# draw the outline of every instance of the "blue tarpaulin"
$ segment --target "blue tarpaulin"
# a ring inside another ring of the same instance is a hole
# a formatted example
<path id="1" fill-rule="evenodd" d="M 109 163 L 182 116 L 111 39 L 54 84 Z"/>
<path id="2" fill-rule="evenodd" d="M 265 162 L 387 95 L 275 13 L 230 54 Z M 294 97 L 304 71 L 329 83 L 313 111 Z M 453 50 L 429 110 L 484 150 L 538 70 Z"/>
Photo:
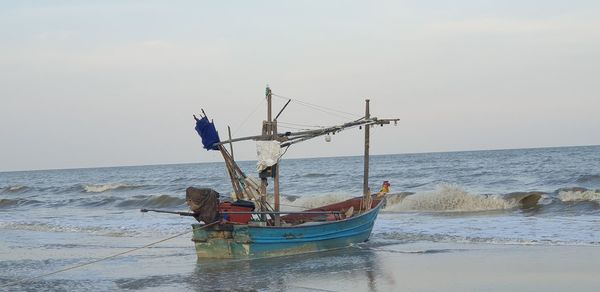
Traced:
<path id="1" fill-rule="evenodd" d="M 218 150 L 218 147 L 213 145 L 220 142 L 219 136 L 213 123 L 210 122 L 206 116 L 199 119 L 195 118 L 196 120 L 196 124 L 195 129 L 198 133 L 202 139 L 202 143 L 205 149 L 210 150 Z"/>

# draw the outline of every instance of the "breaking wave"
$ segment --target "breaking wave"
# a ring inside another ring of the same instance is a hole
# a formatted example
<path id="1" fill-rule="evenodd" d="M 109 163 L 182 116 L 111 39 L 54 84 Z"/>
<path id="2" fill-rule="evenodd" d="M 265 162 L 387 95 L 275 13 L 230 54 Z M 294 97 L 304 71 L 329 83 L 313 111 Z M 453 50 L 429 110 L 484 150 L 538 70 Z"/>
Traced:
<path id="1" fill-rule="evenodd" d="M 520 204 L 518 200 L 508 200 L 499 195 L 477 195 L 469 193 L 458 186 L 452 185 L 439 185 L 436 191 L 412 194 L 408 193 L 393 194 L 389 197 L 385 211 L 455 211 L 459 212 L 472 211 L 480 211 L 499 210 L 515 208 Z"/>
<path id="2" fill-rule="evenodd" d="M 518 192 L 501 195 L 482 195 L 469 193 L 459 186 L 446 184 L 438 185 L 436 191 L 417 193 L 410 192 L 392 193 L 387 195 L 384 211 L 399 212 L 421 211 L 434 212 L 471 212 L 513 209 L 518 207 L 527 208 L 537 205 L 542 197 L 548 198 L 545 193 L 539 192 Z M 293 211 L 301 209 L 308 209 L 317 208 L 325 205 L 337 203 L 358 196 L 354 194 L 335 192 L 331 193 L 298 196 L 292 195 L 282 195 L 281 202 L 282 209 L 285 211 Z M 272 195 L 269 199 L 272 203 Z"/>
<path id="3" fill-rule="evenodd" d="M 144 185 L 139 185 L 119 184 L 90 184 L 86 185 L 83 185 L 83 188 L 84 192 L 91 193 L 99 193 L 108 191 L 113 190 L 122 190 L 140 188 L 144 187 Z"/>
<path id="4" fill-rule="evenodd" d="M 325 194 L 313 195 L 307 196 L 289 196 L 283 195 L 281 202 L 282 209 L 285 211 L 297 211 L 300 209 L 311 209 L 340 202 L 351 198 L 355 196 L 343 193 L 327 193 Z"/>
<path id="5" fill-rule="evenodd" d="M 581 188 L 575 188 L 571 189 L 560 190 L 558 193 L 558 198 L 563 202 L 576 202 L 587 201 L 600 203 L 600 190 L 589 190 Z"/>

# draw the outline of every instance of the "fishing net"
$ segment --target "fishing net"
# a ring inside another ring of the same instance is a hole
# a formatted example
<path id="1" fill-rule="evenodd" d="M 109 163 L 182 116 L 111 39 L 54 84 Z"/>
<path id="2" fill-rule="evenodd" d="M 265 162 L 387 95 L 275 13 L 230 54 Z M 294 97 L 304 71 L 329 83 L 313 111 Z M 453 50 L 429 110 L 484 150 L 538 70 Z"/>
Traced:
<path id="1" fill-rule="evenodd" d="M 191 211 L 196 214 L 195 218 L 199 221 L 202 221 L 206 223 L 210 223 L 216 220 L 218 213 L 219 193 L 209 188 L 200 188 L 188 187 L 186 190 L 186 202 L 190 208 Z"/>

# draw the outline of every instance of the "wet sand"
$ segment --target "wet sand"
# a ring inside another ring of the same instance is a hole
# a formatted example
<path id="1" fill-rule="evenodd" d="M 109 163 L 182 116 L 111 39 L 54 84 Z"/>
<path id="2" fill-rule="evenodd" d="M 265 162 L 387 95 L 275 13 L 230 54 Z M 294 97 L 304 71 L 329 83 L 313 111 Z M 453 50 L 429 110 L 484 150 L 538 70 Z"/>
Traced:
<path id="1" fill-rule="evenodd" d="M 43 289 L 47 291 L 82 290 L 106 291 L 123 290 L 158 291 L 203 291 L 212 290 L 277 291 L 567 291 L 598 291 L 600 287 L 600 248 L 583 246 L 560 246 L 518 245 L 421 243 L 391 244 L 369 242 L 358 246 L 334 251 L 287 257 L 253 260 L 223 261 L 197 260 L 191 242 L 184 236 L 160 245 L 99 263 L 10 287 L 0 288 L 9 291 L 32 290 Z M 30 244 L 21 245 L 6 240 L 0 247 L 1 285 L 28 276 L 34 276 L 146 244 L 154 240 L 148 237 L 138 238 L 127 237 L 91 236 L 84 241 L 73 237 L 72 233 L 50 234 L 32 232 L 27 235 L 5 234 Z M 42 242 L 43 249 L 38 248 Z"/>
<path id="2" fill-rule="evenodd" d="M 476 244 L 459 245 L 455 244 L 428 244 L 393 245 L 377 248 L 373 253 L 373 257 L 365 260 L 362 267 L 358 264 L 355 271 L 349 272 L 331 273 L 327 275 L 314 275 L 309 279 L 288 283 L 290 287 L 302 287 L 338 291 L 598 291 L 600 287 L 600 248 L 575 246 L 531 246 Z"/>

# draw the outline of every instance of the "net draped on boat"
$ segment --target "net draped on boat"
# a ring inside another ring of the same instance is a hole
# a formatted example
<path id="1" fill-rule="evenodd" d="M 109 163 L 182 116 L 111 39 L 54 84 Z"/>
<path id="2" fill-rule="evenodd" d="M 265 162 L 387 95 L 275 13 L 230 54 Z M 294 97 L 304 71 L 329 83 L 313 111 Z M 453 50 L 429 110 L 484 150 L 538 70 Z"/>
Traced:
<path id="1" fill-rule="evenodd" d="M 198 221 L 202 221 L 206 223 L 210 223 L 216 220 L 218 213 L 219 197 L 219 193 L 209 188 L 200 188 L 188 187 L 186 190 L 186 202 L 190 208 L 192 212 L 198 216 L 194 216 Z"/>

